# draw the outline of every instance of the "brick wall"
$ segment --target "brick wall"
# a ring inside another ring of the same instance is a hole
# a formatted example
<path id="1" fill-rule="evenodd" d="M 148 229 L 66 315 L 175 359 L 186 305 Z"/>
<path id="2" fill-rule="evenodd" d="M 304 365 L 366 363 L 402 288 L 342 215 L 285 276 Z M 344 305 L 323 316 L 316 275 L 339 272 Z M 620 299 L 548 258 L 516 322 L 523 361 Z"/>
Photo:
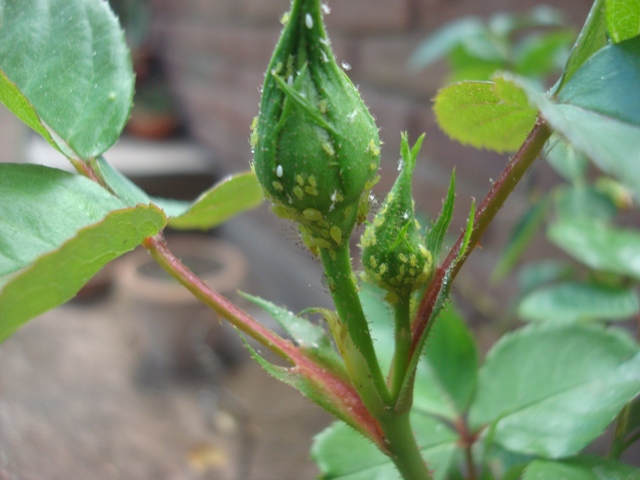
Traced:
<path id="1" fill-rule="evenodd" d="M 378 122 L 383 142 L 381 195 L 390 186 L 395 177 L 401 131 L 408 131 L 412 140 L 424 131 L 428 134 L 416 172 L 415 187 L 418 208 L 430 214 L 438 212 L 453 167 L 457 169 L 459 205 L 454 223 L 461 228 L 471 197 L 482 199 L 490 186 L 490 179 L 498 176 L 508 158 L 462 147 L 450 141 L 438 130 L 430 109 L 430 100 L 442 83 L 445 70 L 442 64 L 425 72 L 411 72 L 405 62 L 422 38 L 445 22 L 463 15 L 475 14 L 487 16 L 500 10 L 522 11 L 540 3 L 533 0 L 348 0 L 325 0 L 332 12 L 326 17 L 329 34 L 338 60 L 351 64 L 350 75 Z M 281 28 L 279 17 L 289 8 L 289 0 L 189 0 L 178 2 L 164 1 L 159 9 L 158 37 L 176 94 L 181 100 L 191 133 L 215 152 L 226 172 L 248 168 L 251 156 L 248 140 L 251 119 L 257 115 L 263 74 Z M 514 221 L 521 214 L 524 203 L 515 195 L 482 240 L 485 247 L 502 245 Z M 565 11 L 569 21 L 577 26 L 581 25 L 591 4 L 591 0 L 555 1 L 550 4 Z M 530 177 L 551 177 L 545 166 L 539 165 Z M 478 266 L 485 276 L 493 257 L 484 255 L 487 266 Z"/>

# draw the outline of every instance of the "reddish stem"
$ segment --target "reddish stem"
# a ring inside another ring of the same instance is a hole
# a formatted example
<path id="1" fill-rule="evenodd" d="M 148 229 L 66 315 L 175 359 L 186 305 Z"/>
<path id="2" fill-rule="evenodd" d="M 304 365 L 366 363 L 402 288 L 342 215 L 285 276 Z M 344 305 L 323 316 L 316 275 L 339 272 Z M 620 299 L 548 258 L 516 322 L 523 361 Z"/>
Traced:
<path id="1" fill-rule="evenodd" d="M 465 232 L 461 233 L 457 241 L 442 264 L 437 269 L 433 279 L 421 301 L 417 314 L 413 322 L 411 355 L 413 356 L 421 345 L 437 300 L 448 272 L 448 283 L 454 279 L 470 253 L 477 245 L 482 235 L 515 187 L 538 156 L 551 134 L 551 130 L 540 115 L 532 130 L 482 202 L 475 215 L 471 237 L 466 251 L 458 258 L 464 240 Z"/>
<path id="2" fill-rule="evenodd" d="M 157 235 L 143 240 L 143 245 L 160 265 L 183 285 L 197 298 L 230 322 L 234 326 L 294 365 L 288 370 L 291 375 L 299 375 L 313 383 L 315 387 L 324 397 L 324 406 L 358 430 L 379 446 L 381 450 L 386 451 L 383 434 L 378 421 L 371 416 L 350 381 L 320 365 L 307 356 L 305 352 L 288 340 L 284 339 L 257 321 L 222 295 L 212 289 L 182 263 L 169 249 L 162 235 Z"/>

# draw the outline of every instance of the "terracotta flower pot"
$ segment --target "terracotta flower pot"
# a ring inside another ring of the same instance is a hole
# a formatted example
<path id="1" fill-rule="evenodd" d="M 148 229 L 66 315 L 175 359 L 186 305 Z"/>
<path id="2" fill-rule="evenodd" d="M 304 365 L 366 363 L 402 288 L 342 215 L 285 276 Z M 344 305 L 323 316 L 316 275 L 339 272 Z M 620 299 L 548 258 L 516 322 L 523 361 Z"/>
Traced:
<path id="1" fill-rule="evenodd" d="M 238 346 L 235 337 L 220 339 L 225 334 L 213 311 L 199 301 L 160 267 L 145 250 L 140 248 L 125 257 L 120 264 L 118 275 L 118 288 L 126 314 L 141 324 L 141 380 L 150 381 L 170 375 L 192 375 L 204 372 L 213 360 L 218 364 L 233 361 L 237 352 L 228 345 Z M 242 252 L 229 242 L 204 236 L 192 235 L 180 235 L 168 239 L 169 246 L 177 257 L 203 279 L 215 290 L 223 294 L 233 294 L 240 286 L 246 274 L 247 262 Z"/>

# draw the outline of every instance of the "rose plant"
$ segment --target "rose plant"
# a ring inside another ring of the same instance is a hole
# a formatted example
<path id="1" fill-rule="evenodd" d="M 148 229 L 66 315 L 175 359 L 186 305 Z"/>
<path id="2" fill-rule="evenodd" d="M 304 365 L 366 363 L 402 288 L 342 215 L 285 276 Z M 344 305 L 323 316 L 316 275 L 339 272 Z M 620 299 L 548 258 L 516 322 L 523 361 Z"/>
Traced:
<path id="1" fill-rule="evenodd" d="M 0 99 L 11 111 L 68 158 L 78 175 L 38 165 L 0 164 L 0 341 L 37 315 L 68 300 L 108 262 L 141 244 L 180 283 L 243 333 L 287 361 L 288 367 L 271 364 L 247 343 L 252 355 L 272 376 L 291 385 L 340 420 L 316 437 L 312 453 L 325 479 L 556 479 L 640 479 L 640 470 L 620 461 L 621 454 L 639 438 L 640 346 L 625 329 L 608 326 L 609 315 L 559 317 L 552 311 L 536 322 L 505 334 L 480 363 L 474 338 L 448 299 L 456 276 L 513 189 L 553 138 L 581 153 L 627 190 L 635 203 L 640 193 L 640 6 L 633 0 L 596 0 L 555 85 L 547 91 L 517 70 L 492 75 L 491 79 L 460 81 L 440 90 L 433 105 L 440 127 L 454 139 L 477 147 L 515 153 L 482 202 L 472 207 L 466 228 L 452 246 L 444 248 L 454 205 L 455 175 L 437 217 L 425 227 L 417 219 L 410 184 L 423 137 L 412 146 L 407 135 L 402 133 L 400 172 L 376 214 L 369 220 L 370 191 L 377 182 L 381 146 L 376 125 L 357 91 L 333 56 L 319 0 L 293 0 L 280 38 L 266 72 L 261 105 L 249 135 L 254 157 L 251 170 L 226 179 L 187 204 L 150 197 L 111 167 L 103 154 L 117 141 L 130 113 L 134 79 L 121 27 L 105 2 L 98 0 L 8 0 L 0 4 Z M 247 296 L 280 323 L 283 334 L 266 327 L 201 281 L 172 252 L 161 234 L 166 225 L 179 229 L 207 229 L 261 203 L 264 197 L 272 203 L 274 213 L 295 223 L 308 250 L 321 261 L 336 311 L 311 307 L 297 315 L 258 297 Z M 591 268 L 614 273 L 627 285 L 640 278 L 640 237 L 636 231 L 598 233 L 581 219 L 554 227 L 551 237 Z M 588 456 L 581 452 L 615 420 L 613 444 L 609 457 Z M 357 224 L 366 225 L 359 241 L 364 272 L 354 272 L 350 241 Z M 636 291 L 630 286 L 631 311 L 638 314 Z M 578 309 L 585 296 L 577 296 L 568 302 Z M 321 325 L 308 318 L 315 314 L 323 318 Z"/>

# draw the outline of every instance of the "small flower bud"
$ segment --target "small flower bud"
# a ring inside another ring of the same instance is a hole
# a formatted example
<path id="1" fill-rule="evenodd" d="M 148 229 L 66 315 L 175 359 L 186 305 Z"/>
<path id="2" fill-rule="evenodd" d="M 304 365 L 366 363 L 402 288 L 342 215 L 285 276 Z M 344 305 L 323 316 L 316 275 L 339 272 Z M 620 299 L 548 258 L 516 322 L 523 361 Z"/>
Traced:
<path id="1" fill-rule="evenodd" d="M 380 143 L 376 125 L 354 86 L 336 62 L 324 29 L 320 0 L 294 0 L 291 11 L 266 73 L 259 115 L 254 123 L 250 141 L 254 150 L 254 167 L 256 175 L 266 194 L 274 204 L 274 211 L 280 215 L 298 222 L 305 243 L 314 251 L 324 248 L 335 248 L 348 239 L 370 189 L 376 181 L 379 163 Z"/>
<path id="2" fill-rule="evenodd" d="M 413 149 L 409 149 L 407 134 L 402 135 L 400 172 L 395 183 L 375 217 L 372 224 L 368 225 L 361 238 L 362 260 L 367 277 L 393 295 L 404 296 L 409 294 L 427 281 L 431 275 L 433 264 L 432 256 L 425 246 L 424 238 L 420 232 L 420 226 L 415 216 L 411 185 L 414 166 L 424 135 L 420 137 Z"/>

